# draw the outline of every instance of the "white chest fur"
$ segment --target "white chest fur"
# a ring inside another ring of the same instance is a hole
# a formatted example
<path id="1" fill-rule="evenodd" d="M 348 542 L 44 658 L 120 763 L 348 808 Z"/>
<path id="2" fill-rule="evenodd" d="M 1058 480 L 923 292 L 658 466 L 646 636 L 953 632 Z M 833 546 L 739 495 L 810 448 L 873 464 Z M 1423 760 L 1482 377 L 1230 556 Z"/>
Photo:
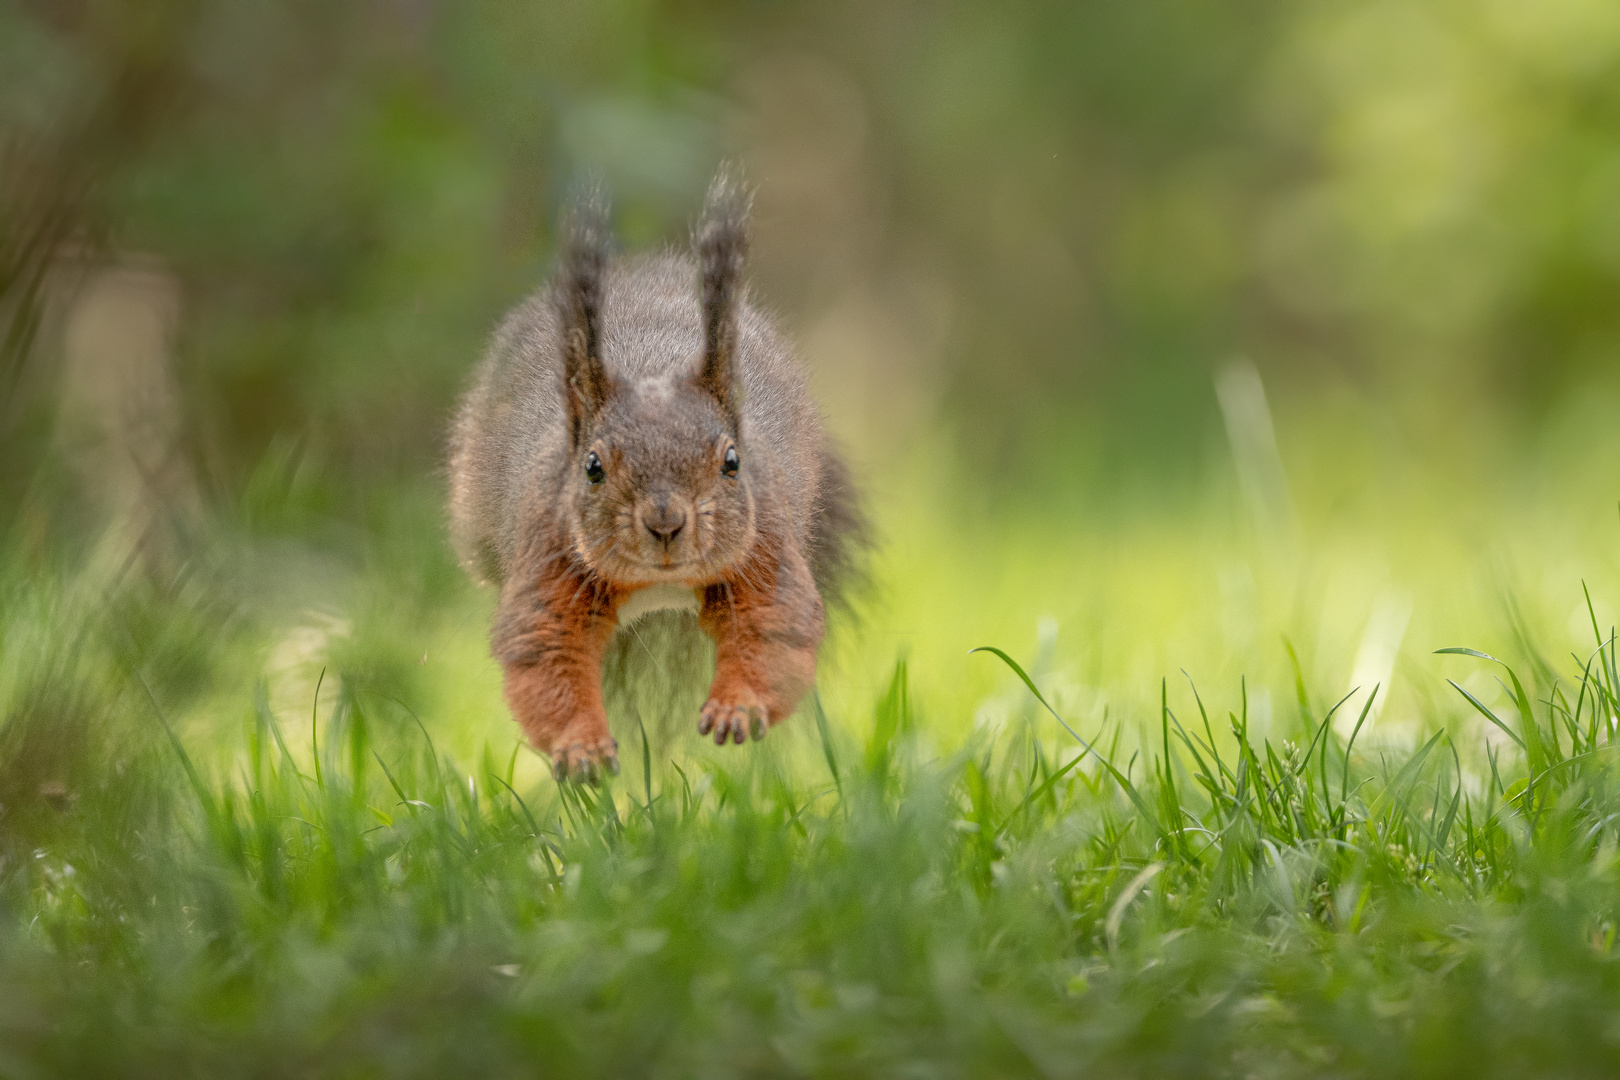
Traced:
<path id="1" fill-rule="evenodd" d="M 617 615 L 619 626 L 626 626 L 650 612 L 661 610 L 687 610 L 695 613 L 700 609 L 696 590 L 676 584 L 657 584 L 642 588 L 632 594 L 619 606 Z"/>

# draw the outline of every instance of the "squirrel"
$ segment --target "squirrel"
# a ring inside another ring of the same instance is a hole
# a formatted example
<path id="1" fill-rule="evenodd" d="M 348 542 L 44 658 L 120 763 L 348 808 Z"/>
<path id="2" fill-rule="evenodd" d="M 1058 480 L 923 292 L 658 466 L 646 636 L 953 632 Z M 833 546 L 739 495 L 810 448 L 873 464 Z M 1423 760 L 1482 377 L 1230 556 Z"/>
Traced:
<path id="1" fill-rule="evenodd" d="M 752 194 L 724 167 L 711 183 L 687 253 L 672 250 L 613 258 L 606 197 L 598 187 L 575 199 L 562 215 L 560 266 L 549 282 L 503 318 L 452 423 L 449 460 L 451 536 L 457 555 L 474 580 L 500 587 L 490 646 L 504 673 L 504 699 L 531 744 L 550 758 L 556 779 L 595 781 L 619 768 L 603 698 L 603 662 L 617 634 L 645 612 L 673 607 L 696 611 L 695 627 L 714 641 L 714 676 L 698 718 L 698 733 L 739 744 L 790 717 L 814 681 L 828 602 L 840 603 L 867 532 L 848 469 L 824 428 L 789 342 L 750 301 L 743 277 Z"/>

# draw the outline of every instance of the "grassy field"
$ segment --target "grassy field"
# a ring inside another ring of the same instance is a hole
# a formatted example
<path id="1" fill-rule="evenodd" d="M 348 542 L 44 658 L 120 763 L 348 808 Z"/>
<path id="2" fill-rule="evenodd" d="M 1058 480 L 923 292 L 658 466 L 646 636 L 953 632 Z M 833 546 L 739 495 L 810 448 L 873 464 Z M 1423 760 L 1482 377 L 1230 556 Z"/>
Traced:
<path id="1" fill-rule="evenodd" d="M 1620 700 L 1620 201 L 1620 4 L 1586 0 L 1211 4 L 1194 0 L 1022 4 L 0 0 L 0 1080 L 60 1077 L 1427 1077 L 1620 1076 Z M 612 717 L 625 768 L 602 788 L 562 789 L 516 735 L 486 641 L 493 604 L 448 556 L 442 470 L 445 421 L 496 321 L 556 267 L 561 207 L 589 176 L 610 188 L 622 251 L 684 245 L 717 161 L 736 162 L 757 188 L 747 277 L 797 346 L 814 394 L 869 498 L 879 537 L 869 580 L 822 648 L 815 700 L 761 743 L 717 748 L 696 736 L 696 700 L 640 682 Z"/>
<path id="2" fill-rule="evenodd" d="M 818 703 L 760 744 L 715 750 L 684 723 L 618 718 L 624 773 L 603 789 L 559 789 L 515 739 L 483 641 L 491 599 L 465 585 L 440 543 L 437 493 L 427 482 L 363 499 L 336 515 L 335 481 L 295 453 L 271 458 L 191 559 L 141 570 L 111 545 L 69 552 L 17 530 L 0 572 L 0 1076 L 1071 1076 L 1613 1076 L 1619 1068 L 1620 775 L 1611 755 L 1620 696 L 1613 626 L 1616 525 L 1597 466 L 1598 446 L 1551 444 L 1514 468 L 1387 459 L 1317 421 L 1318 442 L 1284 433 L 1313 482 L 1273 536 L 1246 513 L 1233 482 L 1218 475 L 1172 510 L 1119 498 L 1093 506 L 974 503 L 919 469 L 875 482 L 884 541 L 864 609 L 829 645 Z"/>

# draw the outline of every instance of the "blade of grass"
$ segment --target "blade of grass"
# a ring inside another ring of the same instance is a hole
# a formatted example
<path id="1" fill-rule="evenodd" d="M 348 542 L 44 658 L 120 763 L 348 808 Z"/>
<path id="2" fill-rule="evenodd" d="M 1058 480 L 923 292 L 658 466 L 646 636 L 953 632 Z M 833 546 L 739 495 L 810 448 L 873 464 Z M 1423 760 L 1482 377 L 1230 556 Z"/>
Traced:
<path id="1" fill-rule="evenodd" d="M 319 695 L 327 668 L 323 665 L 319 675 L 313 697 L 311 721 L 312 755 L 317 789 L 324 791 L 324 785 L 319 751 L 318 734 L 318 709 Z"/>
<path id="2" fill-rule="evenodd" d="M 998 647 L 984 646 L 970 650 L 970 654 L 978 652 L 988 652 L 1000 658 L 1025 684 L 1037 700 L 1046 710 L 1083 748 L 1094 753 L 1093 747 L 1060 717 L 1040 692 L 1030 677 L 1017 662 Z M 1172 839 L 1135 787 L 1107 758 L 1099 754 L 1097 758 L 1119 784 L 1147 821 L 1165 840 L 1167 844 L 1173 844 Z"/>
<path id="3" fill-rule="evenodd" d="M 1473 695 L 1453 680 L 1447 679 L 1448 683 L 1462 695 L 1471 705 L 1522 749 L 1525 749 L 1525 742 L 1489 709 Z"/>

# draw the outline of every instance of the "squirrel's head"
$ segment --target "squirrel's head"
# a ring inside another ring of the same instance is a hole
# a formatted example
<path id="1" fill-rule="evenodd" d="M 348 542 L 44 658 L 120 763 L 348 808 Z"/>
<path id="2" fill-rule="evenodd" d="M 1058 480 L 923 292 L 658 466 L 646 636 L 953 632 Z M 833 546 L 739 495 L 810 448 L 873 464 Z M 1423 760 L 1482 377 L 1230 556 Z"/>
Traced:
<path id="1" fill-rule="evenodd" d="M 740 274 L 745 254 L 748 196 L 724 171 L 713 183 L 695 234 L 703 328 L 702 346 L 682 365 L 657 376 L 632 381 L 610 374 L 602 362 L 601 307 L 607 243 L 607 214 L 600 195 L 584 199 L 569 216 L 559 298 L 570 447 L 567 493 L 577 554 L 601 576 L 617 583 L 685 582 L 709 578 L 736 561 L 753 543 L 754 521 L 749 455 L 740 440 L 740 396 L 735 361 Z"/>

